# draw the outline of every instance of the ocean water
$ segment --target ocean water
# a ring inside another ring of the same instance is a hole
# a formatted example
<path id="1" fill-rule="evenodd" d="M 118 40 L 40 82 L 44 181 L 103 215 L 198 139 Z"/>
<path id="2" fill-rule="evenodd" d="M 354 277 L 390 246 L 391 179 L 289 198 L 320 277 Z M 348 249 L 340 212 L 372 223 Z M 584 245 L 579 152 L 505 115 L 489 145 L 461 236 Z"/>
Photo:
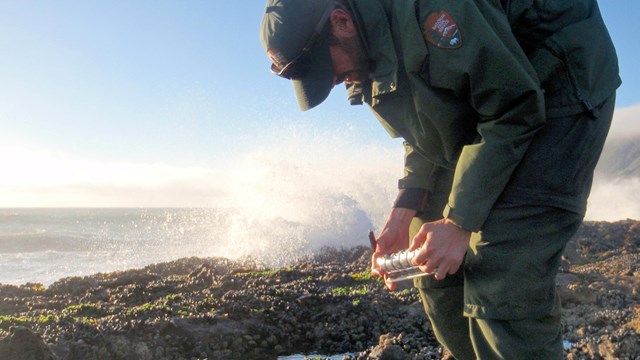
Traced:
<path id="1" fill-rule="evenodd" d="M 196 193 L 202 189 L 202 198 L 211 198 L 206 207 L 191 208 L 0 208 L 0 284 L 42 283 L 46 286 L 61 278 L 142 267 L 150 264 L 194 256 L 204 257 L 219 256 L 234 258 L 248 257 L 269 267 L 287 266 L 299 258 L 318 251 L 324 246 L 343 247 L 369 244 L 367 236 L 369 229 L 381 229 L 397 192 L 397 179 L 402 177 L 402 155 L 400 143 L 397 147 L 357 145 L 343 135 L 312 137 L 293 133 L 279 142 L 261 147 L 232 161 L 233 166 L 213 172 L 211 176 L 166 187 L 159 187 L 162 182 L 128 184 L 127 174 L 118 175 L 114 184 L 95 182 L 101 199 L 108 199 L 110 193 L 116 201 L 126 194 L 135 199 L 138 193 L 143 200 L 148 192 L 169 198 L 186 193 L 179 191 L 191 189 Z M 70 183 L 69 187 L 53 188 L 41 195 L 60 199 L 56 203 L 64 203 L 64 194 L 82 194 L 83 187 Z M 90 196 L 85 202 L 91 206 Z"/>
<path id="2" fill-rule="evenodd" d="M 194 256 L 202 257 L 219 256 L 235 259 L 247 257 L 270 268 L 285 266 L 304 256 L 320 251 L 324 246 L 345 247 L 369 244 L 367 237 L 368 229 L 381 229 L 396 189 L 377 186 L 363 187 L 355 184 L 353 190 L 327 191 L 314 190 L 311 195 L 304 191 L 273 191 L 263 195 L 258 204 L 248 201 L 240 202 L 246 207 L 220 208 L 101 208 L 72 208 L 0 209 L 0 283 L 17 285 L 32 282 L 48 285 L 63 277 L 84 275 L 143 267 L 150 264 Z"/>
<path id="3" fill-rule="evenodd" d="M 27 282 L 37 282 L 48 285 L 63 277 L 88 275 L 95 273 L 143 267 L 150 264 L 194 256 L 204 257 L 221 256 L 232 258 L 249 257 L 268 266 L 284 266 L 327 245 L 348 247 L 367 243 L 366 230 L 374 227 L 372 220 L 351 200 L 344 199 L 333 204 L 334 218 L 327 223 L 320 220 L 316 223 L 265 215 L 262 219 L 250 218 L 236 211 L 203 208 L 185 209 L 0 209 L 0 284 L 23 284 Z"/>
<path id="4" fill-rule="evenodd" d="M 87 275 L 93 273 L 140 267 L 156 262 L 197 255 L 213 255 L 212 246 L 214 235 L 224 224 L 225 219 L 213 210 L 205 209 L 2 209 L 0 213 L 0 283 L 11 284 L 21 284 L 27 282 L 38 282 L 49 284 L 62 277 Z"/>

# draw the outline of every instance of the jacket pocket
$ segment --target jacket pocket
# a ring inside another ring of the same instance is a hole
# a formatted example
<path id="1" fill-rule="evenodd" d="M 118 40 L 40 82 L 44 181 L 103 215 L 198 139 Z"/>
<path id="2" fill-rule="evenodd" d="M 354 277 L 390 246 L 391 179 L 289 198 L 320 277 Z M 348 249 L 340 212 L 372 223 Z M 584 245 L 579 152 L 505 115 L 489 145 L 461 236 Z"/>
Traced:
<path id="1" fill-rule="evenodd" d="M 542 47 L 531 56 L 530 60 L 538 73 L 546 93 L 548 116 L 552 117 L 573 115 L 588 111 L 593 111 L 595 105 L 599 104 L 611 95 L 620 83 L 618 75 L 618 63 L 614 47 L 596 5 L 595 4 L 590 17 L 565 27 L 550 37 L 544 42 Z"/>

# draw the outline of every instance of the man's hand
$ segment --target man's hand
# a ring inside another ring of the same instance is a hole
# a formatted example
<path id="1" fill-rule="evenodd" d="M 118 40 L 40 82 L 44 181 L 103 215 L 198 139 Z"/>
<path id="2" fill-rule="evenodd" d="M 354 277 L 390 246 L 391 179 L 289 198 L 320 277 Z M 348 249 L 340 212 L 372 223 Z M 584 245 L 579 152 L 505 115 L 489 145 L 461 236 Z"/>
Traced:
<path id="1" fill-rule="evenodd" d="M 409 242 L 409 227 L 412 220 L 416 213 L 415 210 L 400 208 L 393 208 L 382 231 L 377 239 L 377 247 L 372 256 L 372 274 L 375 276 L 383 276 L 388 290 L 395 290 L 395 284 L 387 281 L 387 277 L 377 264 L 377 259 L 385 255 L 407 249 Z"/>
<path id="2" fill-rule="evenodd" d="M 471 233 L 457 226 L 447 219 L 443 219 L 438 221 L 423 224 L 420 230 L 415 236 L 409 249 L 414 250 L 422 246 L 422 249 L 419 253 L 412 261 L 414 265 L 420 265 L 420 269 L 425 272 L 430 273 L 435 272 L 435 279 L 440 280 L 445 278 L 447 274 L 455 274 L 462 263 L 466 252 L 469 246 L 470 237 Z"/>

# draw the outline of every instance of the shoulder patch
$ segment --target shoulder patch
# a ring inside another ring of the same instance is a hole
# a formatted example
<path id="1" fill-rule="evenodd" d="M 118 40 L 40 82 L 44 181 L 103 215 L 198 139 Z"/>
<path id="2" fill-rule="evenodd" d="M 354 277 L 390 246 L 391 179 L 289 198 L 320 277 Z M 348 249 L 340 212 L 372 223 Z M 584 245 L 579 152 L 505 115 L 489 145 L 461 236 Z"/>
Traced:
<path id="1" fill-rule="evenodd" d="M 454 49 L 462 47 L 462 36 L 457 24 L 450 14 L 445 11 L 441 11 L 439 12 L 433 12 L 429 14 L 423 25 L 423 35 L 426 40 L 437 47 L 447 49 Z"/>

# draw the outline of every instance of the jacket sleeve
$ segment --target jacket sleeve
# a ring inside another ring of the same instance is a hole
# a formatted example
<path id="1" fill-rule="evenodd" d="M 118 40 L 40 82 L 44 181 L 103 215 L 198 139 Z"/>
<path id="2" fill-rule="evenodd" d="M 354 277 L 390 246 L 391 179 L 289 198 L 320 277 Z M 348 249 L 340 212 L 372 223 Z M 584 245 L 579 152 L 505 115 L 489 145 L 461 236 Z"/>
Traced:
<path id="1" fill-rule="evenodd" d="M 440 218 L 450 192 L 453 175 L 453 169 L 441 167 L 421 156 L 406 140 L 403 144 L 405 148 L 405 158 L 404 177 L 399 180 L 399 194 L 393 206 L 412 209 L 417 211 L 417 216 L 421 216 L 433 220 Z"/>
<path id="2" fill-rule="evenodd" d="M 425 0 L 421 13 L 423 21 L 435 12 L 446 11 L 457 25 L 461 39 L 461 47 L 449 48 L 433 45 L 429 46 L 429 80 L 431 86 L 453 93 L 456 97 L 466 99 L 477 114 L 476 118 L 461 121 L 473 121 L 479 137 L 477 142 L 463 147 L 457 162 L 451 193 L 443 215 L 470 232 L 480 230 L 492 207 L 506 186 L 513 172 L 520 162 L 537 131 L 544 125 L 545 117 L 543 94 L 534 70 L 513 35 L 506 17 L 499 3 L 491 1 L 468 1 Z"/>
<path id="3" fill-rule="evenodd" d="M 434 181 L 433 174 L 435 170 L 435 165 L 416 152 L 414 148 L 405 140 L 403 144 L 405 150 L 404 163 L 404 177 L 398 181 L 398 187 L 400 190 L 405 189 L 423 189 L 428 192 L 433 190 L 435 186 Z"/>

